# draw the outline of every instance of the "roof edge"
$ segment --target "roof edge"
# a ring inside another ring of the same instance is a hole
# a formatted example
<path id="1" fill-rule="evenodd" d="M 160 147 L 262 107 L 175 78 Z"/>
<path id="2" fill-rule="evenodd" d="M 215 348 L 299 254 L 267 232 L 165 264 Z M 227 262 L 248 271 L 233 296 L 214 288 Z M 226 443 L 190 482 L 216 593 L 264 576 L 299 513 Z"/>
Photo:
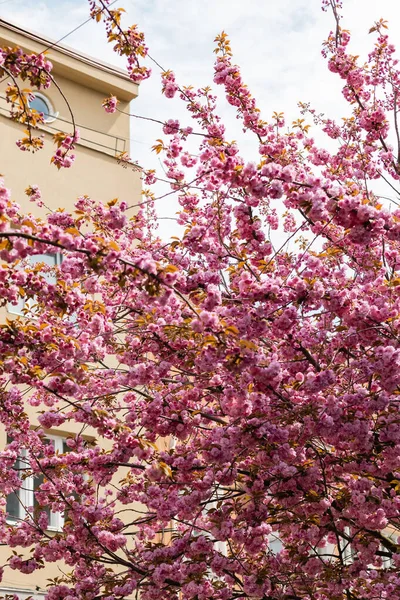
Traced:
<path id="1" fill-rule="evenodd" d="M 54 62 L 55 71 L 60 70 L 64 74 L 68 71 L 82 73 L 82 66 L 86 67 L 87 83 L 90 88 L 90 79 L 92 84 L 97 80 L 97 85 L 92 86 L 97 89 L 109 94 L 110 83 L 119 97 L 127 102 L 138 96 L 138 85 L 131 80 L 127 71 L 101 61 L 63 45 L 32 31 L 28 31 L 15 24 L 0 18 L 0 38 L 7 43 L 20 46 L 36 53 L 45 52 L 51 62 Z M 106 82 L 104 79 L 104 75 L 108 75 Z M 36 49 L 36 45 L 44 47 Z M 17 38 L 22 38 L 21 43 Z M 63 68 L 58 69 L 59 65 Z"/>

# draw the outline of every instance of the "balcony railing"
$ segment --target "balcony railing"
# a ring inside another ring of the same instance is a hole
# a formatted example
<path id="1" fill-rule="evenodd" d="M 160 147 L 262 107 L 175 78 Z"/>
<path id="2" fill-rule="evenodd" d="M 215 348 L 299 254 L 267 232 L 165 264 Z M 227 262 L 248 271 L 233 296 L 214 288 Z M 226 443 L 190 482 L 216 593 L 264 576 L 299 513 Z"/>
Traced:
<path id="1" fill-rule="evenodd" d="M 116 157 L 125 152 L 129 152 L 129 140 L 109 133 L 103 132 L 91 127 L 76 123 L 76 127 L 80 130 L 80 140 L 78 144 L 96 151 L 104 153 L 111 156 Z M 58 132 L 63 131 L 72 132 L 72 122 L 59 116 L 58 116 L 50 123 L 44 123 L 39 126 L 38 130 L 46 132 L 52 135 Z M 10 119 L 10 108 L 6 101 L 6 97 L 0 94 L 0 115 Z"/>

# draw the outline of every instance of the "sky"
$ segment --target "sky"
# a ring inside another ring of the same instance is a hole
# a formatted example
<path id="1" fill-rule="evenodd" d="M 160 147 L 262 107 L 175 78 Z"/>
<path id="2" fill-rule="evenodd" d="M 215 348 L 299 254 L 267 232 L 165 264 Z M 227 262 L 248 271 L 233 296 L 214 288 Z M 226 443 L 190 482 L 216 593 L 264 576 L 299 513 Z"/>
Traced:
<path id="1" fill-rule="evenodd" d="M 341 94 L 341 83 L 338 77 L 328 71 L 321 55 L 321 45 L 334 25 L 332 15 L 321 11 L 319 0 L 119 0 L 115 5 L 125 8 L 124 24 L 136 23 L 144 31 L 151 55 L 166 69 L 174 70 L 179 84 L 200 87 L 212 85 L 215 36 L 223 30 L 227 32 L 231 40 L 235 62 L 241 67 L 243 77 L 256 99 L 262 115 L 268 120 L 273 111 L 284 111 L 288 123 L 299 117 L 298 101 L 309 102 L 318 112 L 333 118 L 339 118 L 349 113 Z M 88 0 L 0 0 L 0 17 L 56 40 L 63 37 L 88 18 Z M 352 51 L 365 58 L 374 43 L 373 35 L 368 35 L 369 28 L 380 18 L 388 19 L 390 36 L 394 42 L 400 39 L 400 4 L 398 0 L 344 0 L 342 26 L 352 32 Z M 163 120 L 177 117 L 183 125 L 190 125 L 190 119 L 179 100 L 167 100 L 160 95 L 160 74 L 155 66 L 151 79 L 141 84 L 139 96 L 130 106 L 133 113 Z M 124 61 L 115 55 L 107 43 L 102 25 L 89 22 L 63 40 L 64 44 L 104 61 L 124 67 Z M 156 139 L 163 136 L 158 125 L 135 119 L 131 127 L 131 156 L 144 167 L 161 169 L 161 165 L 151 149 Z M 240 140 L 241 150 L 246 160 L 257 160 L 256 147 L 251 138 L 242 135 L 233 111 L 225 102 L 219 91 L 219 112 L 223 117 L 229 133 L 228 138 Z M 174 235 L 176 230 L 172 218 L 177 207 L 170 197 L 159 209 L 159 215 L 169 219 L 160 221 L 160 232 L 164 236 Z"/>

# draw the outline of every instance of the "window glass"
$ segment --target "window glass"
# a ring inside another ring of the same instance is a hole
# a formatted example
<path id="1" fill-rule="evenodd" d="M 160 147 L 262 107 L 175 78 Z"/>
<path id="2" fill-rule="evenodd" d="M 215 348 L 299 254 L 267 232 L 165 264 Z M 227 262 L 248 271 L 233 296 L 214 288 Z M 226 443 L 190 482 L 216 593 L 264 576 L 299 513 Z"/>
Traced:
<path id="1" fill-rule="evenodd" d="M 40 512 L 44 512 L 47 514 L 49 521 L 48 520 L 50 526 L 51 522 L 51 515 L 49 506 L 42 506 L 37 499 L 36 492 L 45 481 L 45 478 L 43 474 L 39 475 L 35 475 L 33 478 L 33 488 L 34 510 L 35 515 Z M 44 441 L 45 445 L 49 445 L 51 441 L 48 437 Z"/>
<path id="2" fill-rule="evenodd" d="M 281 540 L 276 533 L 272 533 L 268 535 L 269 543 L 268 547 L 270 552 L 274 555 L 278 554 L 283 548 L 283 545 Z"/>
<path id="3" fill-rule="evenodd" d="M 21 486 L 14 492 L 7 496 L 6 501 L 6 510 L 8 514 L 8 521 L 16 521 L 24 518 L 26 513 L 26 508 L 29 503 L 31 484 L 30 480 L 24 478 L 25 469 L 29 467 L 25 450 L 22 450 L 20 458 L 19 456 L 12 467 L 18 472 L 18 477 L 22 482 Z M 11 443 L 12 440 L 7 435 L 7 444 Z"/>
<path id="4" fill-rule="evenodd" d="M 42 263 L 51 267 L 61 264 L 62 258 L 62 254 L 38 254 L 29 257 L 28 260 L 29 264 L 32 266 Z M 29 307 L 29 305 L 32 305 L 34 301 L 32 299 L 28 300 L 24 298 L 19 298 L 17 304 L 7 303 L 7 309 L 9 313 L 22 316 L 24 315 L 24 309 Z M 50 273 L 43 273 L 44 279 L 49 283 L 56 284 L 56 279 L 54 275 Z"/>
<path id="5" fill-rule="evenodd" d="M 7 520 L 12 523 L 25 518 L 27 510 L 33 507 L 35 516 L 39 512 L 44 512 L 48 515 L 49 529 L 54 530 L 61 530 L 64 522 L 64 517 L 62 513 L 58 512 L 52 512 L 49 506 L 42 506 L 37 499 L 35 493 L 46 480 L 45 475 L 37 475 L 24 478 L 23 483 L 20 489 L 7 496 L 6 502 Z M 64 438 L 53 436 L 48 436 L 45 441 L 46 444 L 52 444 L 55 450 L 61 453 L 65 452 L 67 447 Z M 14 464 L 13 468 L 19 470 L 21 480 L 23 477 L 24 469 L 29 466 L 26 451 L 23 449 L 21 455 Z M 11 443 L 9 437 L 7 443 Z"/>
<path id="6" fill-rule="evenodd" d="M 33 99 L 29 101 L 30 108 L 35 110 L 39 113 L 42 113 L 44 117 L 44 122 L 48 122 L 53 120 L 55 116 L 50 102 L 41 94 L 35 94 Z"/>
<path id="7" fill-rule="evenodd" d="M 6 503 L 6 509 L 8 516 L 10 520 L 16 520 L 20 518 L 21 509 L 20 494 L 20 490 L 12 493 L 7 496 Z M 14 464 L 12 468 L 19 471 L 19 478 L 21 475 L 21 461 L 19 457 Z"/>

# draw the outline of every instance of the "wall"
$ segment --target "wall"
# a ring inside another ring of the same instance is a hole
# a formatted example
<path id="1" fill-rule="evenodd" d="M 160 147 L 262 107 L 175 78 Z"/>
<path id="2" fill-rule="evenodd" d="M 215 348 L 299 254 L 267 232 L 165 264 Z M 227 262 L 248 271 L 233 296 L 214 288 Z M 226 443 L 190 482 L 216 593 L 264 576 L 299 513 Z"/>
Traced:
<path id="1" fill-rule="evenodd" d="M 140 200 L 141 189 L 140 172 L 129 167 L 125 169 L 114 157 L 100 151 L 89 148 L 80 144 L 76 146 L 76 160 L 72 168 L 59 170 L 49 162 L 55 149 L 50 134 L 45 133 L 45 147 L 36 153 L 22 152 L 15 144 L 22 134 L 20 125 L 1 115 L 0 120 L 0 172 L 5 178 L 6 186 L 11 189 L 13 198 L 23 205 L 24 210 L 34 211 L 39 216 L 44 210 L 39 210 L 26 198 L 24 191 L 29 185 L 36 184 L 41 189 L 44 202 L 53 209 L 60 207 L 71 209 L 77 198 L 85 194 L 96 199 L 106 202 L 116 197 L 123 199 L 130 205 L 137 204 Z"/>

